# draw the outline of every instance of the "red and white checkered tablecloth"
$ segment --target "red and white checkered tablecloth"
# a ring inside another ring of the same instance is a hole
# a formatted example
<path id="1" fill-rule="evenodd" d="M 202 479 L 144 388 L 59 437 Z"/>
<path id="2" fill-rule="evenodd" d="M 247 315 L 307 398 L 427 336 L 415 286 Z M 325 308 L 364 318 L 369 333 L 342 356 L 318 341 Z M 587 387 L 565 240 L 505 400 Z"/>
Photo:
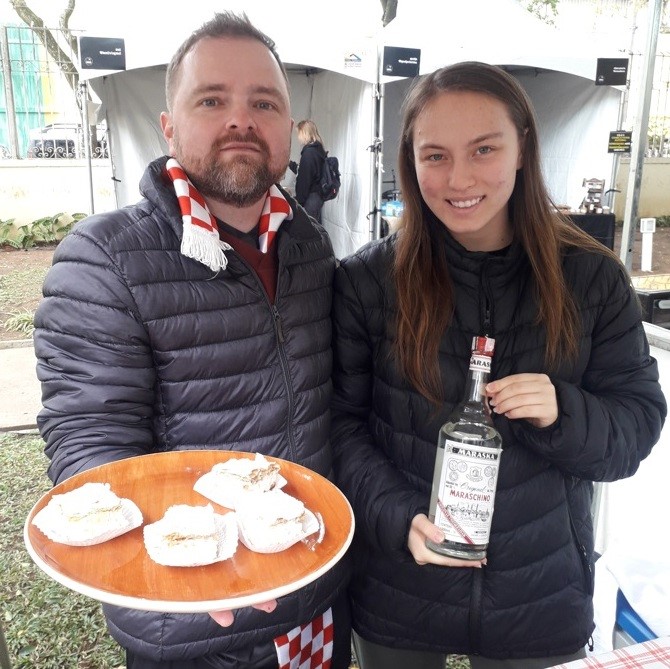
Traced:
<path id="1" fill-rule="evenodd" d="M 670 667 L 670 637 L 663 638 L 629 646 L 604 654 L 555 666 L 551 669 L 660 669 Z"/>

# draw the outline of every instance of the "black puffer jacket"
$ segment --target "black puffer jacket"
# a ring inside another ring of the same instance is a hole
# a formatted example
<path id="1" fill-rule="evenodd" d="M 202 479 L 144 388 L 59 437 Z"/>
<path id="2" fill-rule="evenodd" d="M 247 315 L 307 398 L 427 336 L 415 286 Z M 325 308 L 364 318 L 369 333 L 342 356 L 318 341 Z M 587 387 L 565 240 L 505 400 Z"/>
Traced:
<path id="1" fill-rule="evenodd" d="M 572 653 L 585 645 L 593 629 L 591 481 L 612 480 L 632 475 L 658 438 L 667 411 L 654 359 L 650 358 L 636 297 L 622 268 L 603 255 L 572 250 L 563 260 L 566 279 L 576 298 L 584 328 L 577 361 L 550 375 L 557 390 L 560 418 L 554 426 L 537 430 L 525 421 L 495 417 L 503 447 L 487 566 L 481 569 L 458 569 L 416 564 L 406 546 L 411 519 L 418 513 L 427 514 L 439 427 L 462 397 L 473 335 L 488 334 L 496 339 L 492 379 L 523 372 L 544 372 L 545 332 L 535 324 L 537 313 L 528 259 L 516 243 L 504 254 L 468 253 L 444 231 L 444 246 L 457 297 L 453 322 L 442 338 L 439 357 L 446 401 L 438 411 L 401 379 L 391 357 L 395 303 L 391 271 L 396 235 L 371 243 L 343 262 L 336 273 L 334 305 L 335 348 L 333 442 L 337 480 L 352 503 L 357 520 L 354 580 L 352 584 L 354 627 L 365 639 L 392 647 L 515 658 Z"/>
<path id="2" fill-rule="evenodd" d="M 320 193 L 320 179 L 324 161 L 326 157 L 326 151 L 320 142 L 314 142 L 304 146 L 301 152 L 301 156 L 296 179 L 296 200 L 304 206 L 310 193 L 315 192 Z"/>
<path id="3" fill-rule="evenodd" d="M 87 218 L 60 243 L 45 284 L 45 296 L 36 315 L 35 345 L 44 407 L 37 418 L 51 463 L 49 474 L 56 483 L 78 472 L 113 460 L 155 452 L 188 449 L 217 449 L 255 451 L 297 462 L 330 477 L 332 464 L 329 440 L 332 361 L 330 311 L 335 262 L 328 236 L 290 200 L 295 218 L 282 224 L 277 236 L 279 270 L 275 305 L 271 305 L 258 278 L 235 252 L 227 250 L 228 268 L 217 275 L 203 265 L 180 254 L 182 224 L 174 192 L 162 171 L 165 158 L 151 163 L 140 185 L 146 199 L 131 208 Z M 280 599 L 273 615 L 247 608 L 238 611 L 233 627 L 223 629 L 207 615 L 162 615 L 105 606 L 110 630 L 121 645 L 159 662 L 219 653 L 229 658 L 231 668 L 239 665 L 235 657 L 254 645 L 267 644 L 271 654 L 272 639 L 323 612 L 341 590 L 348 571 L 344 561 L 309 587 Z"/>

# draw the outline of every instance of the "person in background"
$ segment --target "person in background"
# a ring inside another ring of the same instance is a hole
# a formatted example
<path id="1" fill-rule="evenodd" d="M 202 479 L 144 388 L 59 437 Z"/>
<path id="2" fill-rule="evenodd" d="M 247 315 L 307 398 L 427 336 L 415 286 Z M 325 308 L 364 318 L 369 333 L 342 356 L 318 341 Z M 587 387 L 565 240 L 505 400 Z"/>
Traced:
<path id="1" fill-rule="evenodd" d="M 321 223 L 321 211 L 324 203 L 320 191 L 320 179 L 324 161 L 326 157 L 323 141 L 313 120 L 302 120 L 296 126 L 298 139 L 302 147 L 300 160 L 297 169 L 297 174 L 295 187 L 297 200 L 317 223 Z"/>
<path id="2" fill-rule="evenodd" d="M 593 535 L 590 508 L 594 481 L 611 481 L 632 475 L 657 441 L 666 415 L 666 405 L 641 320 L 640 308 L 626 271 L 615 255 L 557 213 L 541 176 L 537 128 L 530 101 L 516 80 L 500 68 L 468 61 L 445 68 L 421 78 L 406 98 L 399 151 L 400 182 L 405 204 L 399 230 L 342 260 L 335 279 L 333 444 L 337 481 L 349 499 L 357 516 L 351 596 L 355 647 L 361 669 L 444 668 L 445 654 L 468 654 L 473 669 L 539 669 L 583 657 L 593 628 Z M 472 338 L 482 334 L 496 339 L 491 378 L 485 389 L 503 444 L 490 540 L 486 561 L 454 560 L 428 550 L 425 541 L 443 542 L 444 533 L 427 519 L 439 430 L 463 396 Z"/>
<path id="3" fill-rule="evenodd" d="M 215 449 L 257 452 L 299 463 L 327 477 L 333 474 L 329 438 L 331 387 L 330 311 L 335 260 L 329 238 L 277 184 L 288 166 L 292 128 L 287 76 L 272 41 L 242 16 L 224 11 L 198 29 L 177 49 L 165 75 L 167 108 L 160 121 L 170 154 L 149 164 L 140 184 L 144 199 L 134 206 L 84 219 L 59 245 L 44 285 L 44 296 L 36 315 L 35 347 L 44 399 L 38 422 L 50 461 L 49 475 L 56 484 L 83 470 L 114 461 L 164 451 Z M 282 636 L 297 631 L 316 667 L 343 669 L 349 666 L 351 643 L 346 587 L 349 567 L 344 559 L 307 587 L 256 608 L 198 614 L 160 614 L 104 605 L 110 632 L 126 651 L 128 669 L 272 668 L 294 666 L 296 656 L 282 645 Z"/>

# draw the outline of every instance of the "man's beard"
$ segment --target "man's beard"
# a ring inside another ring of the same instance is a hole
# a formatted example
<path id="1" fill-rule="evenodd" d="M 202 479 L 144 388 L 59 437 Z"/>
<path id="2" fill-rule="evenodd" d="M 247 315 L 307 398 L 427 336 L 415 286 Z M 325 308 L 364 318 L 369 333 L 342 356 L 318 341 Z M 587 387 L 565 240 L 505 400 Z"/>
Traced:
<path id="1" fill-rule="evenodd" d="M 178 138 L 175 134 L 175 156 L 199 192 L 205 197 L 240 208 L 249 206 L 259 201 L 267 192 L 271 185 L 278 182 L 283 178 L 286 168 L 271 170 L 269 147 L 265 141 L 255 136 L 245 136 L 234 134 L 217 141 L 205 157 L 194 157 L 185 155 Z M 231 142 L 252 142 L 260 148 L 260 161 L 254 156 L 241 155 L 223 163 L 220 147 Z M 286 159 L 288 165 L 288 155 Z"/>

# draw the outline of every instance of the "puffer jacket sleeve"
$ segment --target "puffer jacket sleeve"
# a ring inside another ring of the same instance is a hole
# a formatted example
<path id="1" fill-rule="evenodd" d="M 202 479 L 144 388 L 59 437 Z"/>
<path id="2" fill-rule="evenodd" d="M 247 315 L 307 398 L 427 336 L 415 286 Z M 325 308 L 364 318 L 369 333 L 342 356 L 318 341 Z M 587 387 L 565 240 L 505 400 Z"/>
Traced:
<path id="1" fill-rule="evenodd" d="M 57 483 L 83 470 L 123 458 L 146 454 L 154 444 L 151 429 L 154 370 L 145 330 L 136 317 L 133 300 L 126 282 L 110 256 L 97 242 L 75 229 L 59 245 L 54 256 L 54 263 L 45 280 L 44 295 L 36 314 L 34 342 L 37 359 L 37 375 L 42 384 L 42 409 L 38 416 L 38 425 L 46 444 L 46 452 L 50 460 L 49 477 Z"/>
<path id="2" fill-rule="evenodd" d="M 609 274 L 608 289 L 590 334 L 591 344 L 589 359 L 579 385 L 552 379 L 556 387 L 559 407 L 559 419 L 556 425 L 544 430 L 535 429 L 525 421 L 512 421 L 514 430 L 520 441 L 569 474 L 592 481 L 612 481 L 633 475 L 659 438 L 667 411 L 666 402 L 659 383 L 657 363 L 651 356 L 643 326 L 637 298 L 623 269 L 605 260 L 599 269 L 600 279 Z"/>
<path id="3" fill-rule="evenodd" d="M 407 539 L 412 518 L 419 513 L 426 512 L 427 499 L 412 486 L 391 461 L 375 444 L 369 428 L 368 419 L 372 409 L 374 345 L 372 331 L 383 327 L 379 305 L 384 302 L 379 293 L 381 287 L 360 258 L 354 256 L 339 267 L 336 273 L 333 314 L 334 340 L 334 390 L 332 442 L 337 482 L 352 504 L 357 522 L 357 532 L 363 534 L 367 542 L 384 551 L 400 551 L 406 549 Z"/>

